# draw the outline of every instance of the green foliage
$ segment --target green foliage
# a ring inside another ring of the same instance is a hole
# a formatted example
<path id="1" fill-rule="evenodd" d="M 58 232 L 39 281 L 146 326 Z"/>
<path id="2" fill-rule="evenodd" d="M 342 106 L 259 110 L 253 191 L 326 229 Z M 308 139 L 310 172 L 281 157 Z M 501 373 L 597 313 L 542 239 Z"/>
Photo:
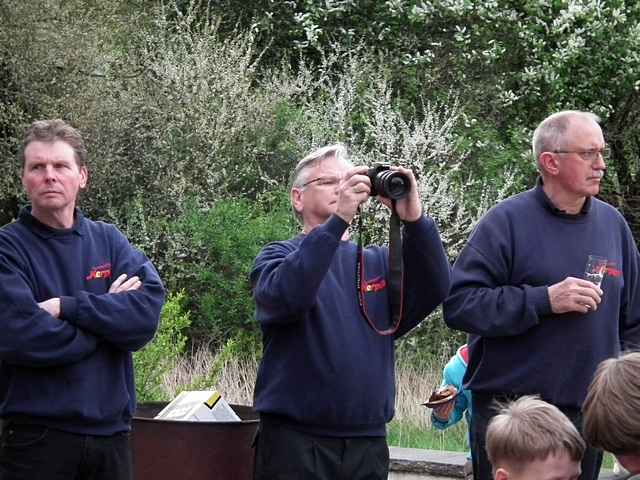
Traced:
<path id="1" fill-rule="evenodd" d="M 123 208 L 123 214 L 110 217 L 121 229 L 134 245 L 146 252 L 153 260 L 169 291 L 183 291 L 188 293 L 181 300 L 183 305 L 190 313 L 189 335 L 193 344 L 212 343 L 213 349 L 241 333 L 247 332 L 254 337 L 258 337 L 258 328 L 253 316 L 254 308 L 248 277 L 255 256 L 267 242 L 292 237 L 295 225 L 286 194 L 281 191 L 262 195 L 254 201 L 242 199 L 221 199 L 209 209 L 195 198 L 190 199 L 182 206 L 184 213 L 172 221 L 156 216 L 152 205 L 138 195 Z"/>
<path id="2" fill-rule="evenodd" d="M 450 257 L 454 259 L 480 215 L 500 198 L 531 185 L 536 174 L 528 151 L 532 128 L 549 112 L 572 107 L 599 112 L 615 157 L 609 169 L 607 191 L 640 230 L 639 134 L 640 102 L 640 3 L 621 0 L 565 0 L 552 2 L 496 0 L 291 1 L 181 0 L 150 2 L 36 0 L 32 2 L 4 2 L 0 15 L 0 161 L 4 172 L 15 172 L 14 157 L 24 125 L 39 117 L 63 117 L 81 128 L 90 149 L 90 185 L 81 202 L 88 215 L 114 222 L 153 259 L 169 287 L 188 291 L 185 307 L 192 312 L 193 336 L 223 342 L 242 329 L 257 334 L 246 277 L 256 251 L 269 240 L 289 237 L 293 229 L 282 188 L 297 159 L 315 147 L 341 140 L 348 144 L 357 164 L 383 160 L 409 166 L 420 174 L 420 188 L 427 212 L 436 218 Z M 402 342 L 435 353 L 449 340 L 440 320 L 433 320 Z M 0 223 L 11 220 L 22 198 L 19 177 L 9 173 L 0 178 Z M 370 202 L 365 232 L 369 241 L 382 242 L 387 217 Z"/>
<path id="3" fill-rule="evenodd" d="M 413 448 L 450 451 L 467 451 L 467 430 L 466 423 L 463 421 L 454 426 L 442 431 L 433 428 L 429 428 L 407 421 L 392 420 L 387 427 L 387 439 L 389 445 L 407 448 Z M 425 409 L 425 416 L 430 415 L 430 410 Z"/>
<path id="4" fill-rule="evenodd" d="M 257 324 L 253 317 L 254 307 L 248 278 L 255 256 L 266 243 L 291 237 L 293 233 L 293 220 L 285 193 L 269 197 L 263 196 L 258 203 L 240 199 L 234 200 L 220 200 L 211 209 L 203 210 L 193 201 L 186 207 L 186 213 L 171 226 L 170 235 L 184 239 L 184 253 L 167 264 L 167 277 L 170 288 L 187 288 L 191 297 L 190 308 L 193 312 L 192 338 L 207 339 L 219 343 L 231 338 L 239 331 L 247 331 L 257 335 Z"/>
<path id="5" fill-rule="evenodd" d="M 219 38 L 216 18 L 198 18 L 197 1 L 178 9 L 172 2 L 154 2 L 147 5 L 124 4 L 116 0 L 106 0 L 97 4 L 80 0 L 39 2 L 12 2 L 3 9 L 7 28 L 0 29 L 0 52 L 6 53 L 7 77 L 20 81 L 7 84 L 6 104 L 17 113 L 6 119 L 20 132 L 25 124 L 36 118 L 59 117 L 69 120 L 81 129 L 89 145 L 90 186 L 83 198 L 83 206 L 89 214 L 99 217 L 124 214 L 126 206 L 138 195 L 143 195 L 147 204 L 153 205 L 156 215 L 179 215 L 187 197 L 196 196 L 209 204 L 230 193 L 250 196 L 276 184 L 261 169 L 271 170 L 287 156 L 274 153 L 274 148 L 287 142 L 277 136 L 285 134 L 286 116 L 278 118 L 276 114 L 287 101 L 288 94 L 272 89 L 257 88 L 253 42 L 250 35 Z M 41 10 L 55 12 L 45 20 L 38 14 Z M 13 157 L 2 154 L 2 162 Z M 16 149 L 14 141 L 8 148 Z"/>
<path id="6" fill-rule="evenodd" d="M 169 400 L 162 387 L 163 378 L 177 363 L 180 357 L 184 354 L 187 341 L 185 330 L 190 326 L 190 314 L 184 310 L 185 292 L 181 291 L 177 293 L 169 295 L 162 311 L 159 327 L 153 340 L 142 349 L 133 355 L 136 381 L 136 393 L 138 402 Z"/>
<path id="7" fill-rule="evenodd" d="M 42 112 L 73 119 L 85 132 L 94 161 L 90 161 L 90 187 L 82 202 L 89 215 L 115 222 L 131 240 L 151 257 L 171 291 L 184 288 L 190 294 L 185 307 L 192 313 L 191 339 L 219 344 L 244 329 L 257 334 L 247 276 L 258 249 L 271 240 L 291 237 L 293 229 L 285 194 L 264 192 L 279 191 L 296 161 L 312 148 L 342 140 L 350 145 L 356 164 L 383 160 L 410 166 L 421 174 L 421 191 L 429 212 L 438 220 L 451 252 L 455 253 L 477 218 L 495 196 L 493 192 L 471 210 L 466 208 L 465 190 L 456 186 L 459 161 L 452 132 L 459 118 L 455 100 L 431 103 L 424 101 L 410 108 L 394 93 L 388 68 L 380 68 L 379 58 L 362 51 L 339 46 L 313 64 L 299 63 L 296 71 L 285 65 L 257 74 L 259 54 L 249 33 L 221 35 L 218 16 L 202 16 L 201 2 L 168 2 L 131 18 L 134 25 L 117 25 L 113 17 L 103 25 L 89 15 L 70 16 L 59 36 L 18 5 L 10 11 L 16 22 L 36 28 L 52 47 L 67 52 L 84 47 L 80 57 L 85 65 L 70 64 L 70 71 L 55 69 L 39 36 L 24 40 L 30 42 L 29 61 L 40 66 L 30 72 L 24 63 L 26 85 L 37 84 L 46 72 L 59 89 L 48 92 L 36 87 L 34 95 L 43 97 Z M 370 238 L 379 242 L 378 232 L 386 222 L 382 213 L 369 225 L 376 225 Z M 81 0 L 61 3 L 61 16 L 71 13 Z M 126 18 L 131 12 L 121 11 L 109 0 L 102 8 Z M 75 35 L 80 40 L 68 51 L 64 46 Z M 483 181 L 471 182 L 481 192 Z M 113 39 L 106 34 L 111 30 L 118 33 Z M 82 70 L 100 74 L 82 76 Z M 80 33 L 91 32 L 88 39 Z"/>
<path id="8" fill-rule="evenodd" d="M 640 183 L 636 181 L 640 168 L 638 135 L 640 112 L 640 3 L 621 0 L 565 0 L 552 2 L 496 0 L 397 0 L 385 2 L 357 1 L 319 2 L 303 0 L 284 2 L 258 1 L 252 9 L 243 9 L 237 0 L 222 0 L 211 4 L 213 12 L 224 14 L 223 29 L 238 24 L 251 28 L 258 45 L 269 46 L 268 58 L 290 57 L 294 65 L 301 58 L 316 65 L 323 64 L 323 52 L 342 47 L 348 50 L 359 49 L 373 53 L 381 70 L 387 72 L 389 83 L 399 95 L 401 108 L 408 114 L 421 97 L 442 101 L 453 90 L 459 99 L 465 122 L 456 127 L 455 133 L 461 144 L 460 154 L 468 153 L 463 172 L 484 178 L 499 178 L 506 166 L 515 166 L 517 184 L 530 186 L 536 173 L 527 152 L 532 129 L 548 114 L 556 110 L 577 109 L 593 111 L 601 116 L 613 154 L 608 190 L 626 197 L 610 195 L 609 199 L 618 203 L 640 233 L 640 216 L 637 212 Z M 477 198 L 478 191 L 471 188 L 472 198 Z M 348 72 L 348 65 L 342 61 L 343 71 Z"/>
<path id="9" fill-rule="evenodd" d="M 2 95 L 0 92 L 0 158 L 15 159 L 15 155 L 17 151 L 20 140 L 16 125 L 20 124 L 24 117 L 24 113 L 14 104 L 3 102 Z M 19 169 L 18 162 L 15 160 L 12 162 L 7 162 L 9 167 L 0 178 L 0 192 L 4 192 L 0 197 L 0 226 L 10 222 L 16 216 L 22 189 L 19 179 Z M 3 82 L 0 77 L 0 84 Z"/>
<path id="10" fill-rule="evenodd" d="M 428 369 L 435 363 L 443 366 L 456 351 L 458 347 L 466 342 L 466 333 L 453 331 L 447 327 L 442 318 L 442 312 L 439 308 L 407 335 L 396 342 L 396 358 L 398 363 L 412 366 L 417 369 L 423 368 Z"/>

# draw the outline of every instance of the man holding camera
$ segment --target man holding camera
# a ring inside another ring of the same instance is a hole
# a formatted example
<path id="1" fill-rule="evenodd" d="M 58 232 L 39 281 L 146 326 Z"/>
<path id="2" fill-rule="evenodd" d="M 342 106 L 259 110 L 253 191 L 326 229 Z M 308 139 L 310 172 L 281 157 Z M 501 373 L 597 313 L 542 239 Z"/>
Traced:
<path id="1" fill-rule="evenodd" d="M 358 245 L 348 240 L 348 228 L 360 205 L 369 198 L 372 187 L 369 168 L 351 166 L 344 146 L 337 144 L 316 150 L 299 162 L 292 175 L 291 204 L 303 227 L 303 233 L 289 240 L 270 243 L 259 253 L 250 276 L 256 307 L 256 316 L 263 333 L 263 355 L 255 388 L 255 407 L 262 419 L 256 445 L 255 479 L 302 478 L 327 479 L 387 479 L 389 458 L 385 426 L 394 414 L 394 340 L 409 331 L 441 303 L 448 293 L 450 282 L 450 267 L 434 221 L 423 215 L 415 178 L 410 170 L 397 167 L 390 168 L 408 187 L 407 195 L 395 202 L 395 211 L 403 223 L 402 260 L 404 264 L 399 299 L 393 298 L 387 247 L 368 247 L 358 256 Z M 398 327 L 379 332 L 392 324 L 392 315 L 402 319 Z M 391 200 L 380 197 L 384 205 L 391 206 Z M 400 302 L 400 316 L 394 306 L 394 301 Z M 362 272 L 357 283 L 356 269 Z"/>

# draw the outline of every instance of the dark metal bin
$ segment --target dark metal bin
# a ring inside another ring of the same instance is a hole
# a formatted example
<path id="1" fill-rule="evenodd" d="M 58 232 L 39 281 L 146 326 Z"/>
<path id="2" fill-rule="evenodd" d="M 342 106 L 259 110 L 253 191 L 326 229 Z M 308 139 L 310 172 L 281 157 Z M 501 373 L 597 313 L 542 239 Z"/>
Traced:
<path id="1" fill-rule="evenodd" d="M 257 413 L 250 406 L 230 405 L 243 421 L 239 422 L 194 422 L 167 420 L 157 420 L 153 418 L 167 403 L 146 403 L 138 406 L 132 424 L 132 443 L 135 480 L 252 480 L 254 460 L 252 444 L 259 422 Z"/>

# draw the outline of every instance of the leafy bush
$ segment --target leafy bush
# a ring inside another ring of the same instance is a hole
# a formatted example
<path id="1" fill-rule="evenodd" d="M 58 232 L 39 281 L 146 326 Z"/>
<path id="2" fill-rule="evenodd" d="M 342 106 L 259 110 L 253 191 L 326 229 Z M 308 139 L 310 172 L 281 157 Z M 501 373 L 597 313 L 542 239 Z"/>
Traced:
<path id="1" fill-rule="evenodd" d="M 170 236 L 183 238 L 185 251 L 177 257 L 169 259 L 166 268 L 167 281 L 171 288 L 186 288 L 190 296 L 188 305 L 193 314 L 192 339 L 212 341 L 217 345 L 234 336 L 237 331 L 248 331 L 257 336 L 258 328 L 254 316 L 254 306 L 248 278 L 253 261 L 261 248 L 268 242 L 292 237 L 293 231 L 293 222 L 286 195 L 278 194 L 270 198 L 262 197 L 259 203 L 241 199 L 220 200 L 211 209 L 201 209 L 194 200 L 187 205 L 185 214 L 171 225 Z"/>
<path id="2" fill-rule="evenodd" d="M 430 315 L 409 334 L 401 338 L 396 345 L 396 356 L 398 364 L 411 365 L 417 368 L 429 368 L 434 362 L 444 365 L 456 351 L 458 347 L 467 342 L 467 333 L 451 330 L 443 321 L 441 308 L 439 308 Z"/>
<path id="3" fill-rule="evenodd" d="M 190 314 L 184 310 L 183 304 L 186 294 L 182 291 L 175 294 L 169 295 L 162 311 L 159 327 L 153 340 L 142 349 L 134 353 L 134 366 L 136 378 L 136 394 L 139 402 L 170 400 L 162 387 L 164 378 L 175 366 L 184 353 L 187 340 L 184 330 L 190 326 Z"/>
<path id="4" fill-rule="evenodd" d="M 313 41 L 314 24 L 360 12 L 358 2 L 342 2 L 324 16 L 322 5 L 303 1 L 309 15 L 295 19 L 298 34 L 310 35 L 308 43 L 300 43 L 301 52 L 315 48 L 314 60 L 302 57 L 294 65 L 272 63 L 259 71 L 263 50 L 256 45 L 252 30 L 230 32 L 216 14 L 202 13 L 205 2 L 185 0 L 136 5 L 110 0 L 89 5 L 84 0 L 52 1 L 56 17 L 44 23 L 37 13 L 40 9 L 19 1 L 7 5 L 8 28 L 0 31 L 1 48 L 7 55 L 7 78 L 14 80 L 6 97 L 8 121 L 30 121 L 35 116 L 62 117 L 74 122 L 88 138 L 90 186 L 81 203 L 90 216 L 113 221 L 154 261 L 171 291 L 185 290 L 184 308 L 191 313 L 193 341 L 211 340 L 218 346 L 241 330 L 257 335 L 247 277 L 257 251 L 268 241 L 290 237 L 294 230 L 283 186 L 296 161 L 313 148 L 338 141 L 347 143 L 357 164 L 383 161 L 412 167 L 420 176 L 420 188 L 426 211 L 436 219 L 451 258 L 456 255 L 481 213 L 512 189 L 511 176 L 495 173 L 506 161 L 496 163 L 490 181 L 467 174 L 469 161 L 476 162 L 476 142 L 461 143 L 457 132 L 464 126 L 464 106 L 449 86 L 432 90 L 425 86 L 406 97 L 398 80 L 407 70 L 397 71 L 387 58 L 351 41 L 326 48 L 329 29 L 324 28 Z M 371 32 L 392 47 L 402 37 L 393 34 L 409 11 L 407 1 L 376 4 Z M 387 217 L 370 202 L 366 231 L 370 242 L 382 242 Z M 499 141 L 500 128 L 484 139 L 482 128 L 474 136 L 490 144 Z M 423 13 L 411 8 L 411 21 L 425 21 Z M 354 27 L 363 27 L 363 15 L 356 15 Z M 428 86 L 437 85 L 437 77 L 437 68 Z M 388 16 L 394 24 L 388 29 L 383 20 Z M 13 139 L 1 148 L 15 149 Z"/>
<path id="5" fill-rule="evenodd" d="M 19 180 L 19 168 L 17 160 L 12 161 L 15 157 L 15 153 L 20 142 L 20 134 L 17 130 L 17 125 L 20 125 L 24 117 L 24 113 L 15 105 L 3 103 L 2 98 L 2 93 L 0 90 L 0 156 L 8 157 L 7 165 L 8 167 L 0 178 L 0 192 L 4 192 L 0 195 L 0 226 L 9 222 L 16 216 L 19 205 L 19 200 L 22 196 L 22 187 Z M 0 84 L 2 84 L 2 79 L 0 76 Z"/>

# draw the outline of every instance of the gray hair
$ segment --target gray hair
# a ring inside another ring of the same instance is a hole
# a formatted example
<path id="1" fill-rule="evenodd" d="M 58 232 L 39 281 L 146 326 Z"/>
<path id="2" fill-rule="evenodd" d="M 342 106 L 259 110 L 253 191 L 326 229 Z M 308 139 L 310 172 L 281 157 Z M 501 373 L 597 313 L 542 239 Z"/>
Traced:
<path id="1" fill-rule="evenodd" d="M 534 132 L 532 140 L 532 146 L 534 159 L 537 163 L 541 153 L 555 150 L 562 147 L 561 143 L 573 119 L 581 119 L 598 123 L 600 122 L 600 118 L 593 113 L 574 110 L 568 110 L 555 113 L 549 116 L 540 123 Z"/>
<path id="2" fill-rule="evenodd" d="M 328 158 L 335 158 L 346 162 L 351 163 L 346 146 L 340 143 L 337 143 L 316 149 L 299 161 L 291 175 L 291 188 L 301 188 L 308 179 L 309 170 L 322 161 Z"/>
<path id="3" fill-rule="evenodd" d="M 337 143 L 316 149 L 310 153 L 298 162 L 290 177 L 290 182 L 291 188 L 303 189 L 305 184 L 309 179 L 309 170 L 322 161 L 329 158 L 335 158 L 351 164 L 346 146 L 340 143 Z M 292 207 L 293 213 L 298 220 L 302 220 L 302 215 Z"/>

